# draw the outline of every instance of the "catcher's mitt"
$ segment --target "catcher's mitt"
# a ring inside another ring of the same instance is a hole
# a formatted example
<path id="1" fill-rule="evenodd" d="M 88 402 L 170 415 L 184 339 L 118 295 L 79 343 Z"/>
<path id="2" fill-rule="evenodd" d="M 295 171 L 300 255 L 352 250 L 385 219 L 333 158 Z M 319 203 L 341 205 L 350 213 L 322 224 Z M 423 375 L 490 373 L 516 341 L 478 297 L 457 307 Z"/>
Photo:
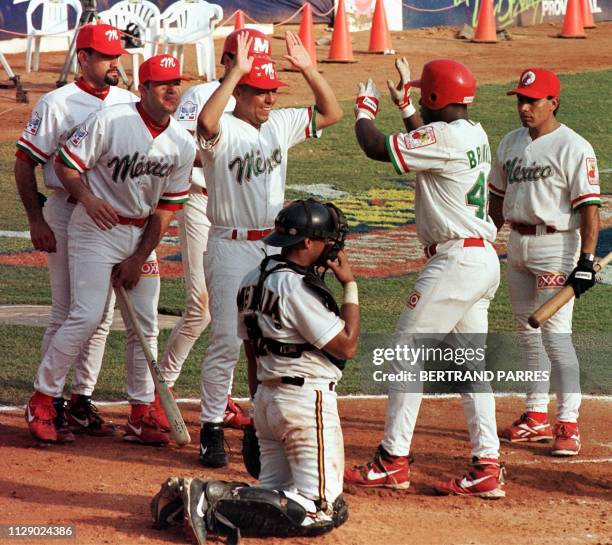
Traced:
<path id="1" fill-rule="evenodd" d="M 250 475 L 258 480 L 261 469 L 260 460 L 260 452 L 259 443 L 257 438 L 256 431 L 253 425 L 247 425 L 244 429 L 242 447 L 243 460 L 245 467 Z"/>

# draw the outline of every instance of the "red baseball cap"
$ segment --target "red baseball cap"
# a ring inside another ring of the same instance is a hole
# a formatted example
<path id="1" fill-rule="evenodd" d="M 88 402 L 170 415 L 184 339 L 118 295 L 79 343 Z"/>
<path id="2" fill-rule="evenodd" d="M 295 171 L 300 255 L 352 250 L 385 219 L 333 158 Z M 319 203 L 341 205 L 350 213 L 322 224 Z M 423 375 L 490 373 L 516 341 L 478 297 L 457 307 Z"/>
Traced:
<path id="1" fill-rule="evenodd" d="M 139 80 L 141 84 L 151 81 L 155 81 L 160 82 L 178 80 L 186 80 L 181 75 L 179 59 L 167 54 L 164 54 L 151 57 L 142 63 L 139 68 Z"/>
<path id="2" fill-rule="evenodd" d="M 76 44 L 76 49 L 92 49 L 102 54 L 111 55 L 120 55 L 128 53 L 122 46 L 121 41 L 121 31 L 116 27 L 106 24 L 90 24 L 82 27 L 78 34 Z"/>
<path id="3" fill-rule="evenodd" d="M 272 54 L 270 41 L 264 33 L 255 29 L 244 28 L 235 30 L 227 36 L 224 42 L 223 50 L 221 58 L 222 60 L 224 54 L 229 53 L 236 56 L 237 50 L 237 41 L 239 34 L 243 32 L 247 34 L 253 39 L 248 54 L 250 56 L 269 56 Z"/>
<path id="4" fill-rule="evenodd" d="M 271 90 L 289 85 L 286 83 L 278 80 L 275 64 L 270 57 L 262 56 L 257 56 L 254 59 L 251 71 L 239 80 L 238 85 L 248 85 L 257 89 Z"/>
<path id="5" fill-rule="evenodd" d="M 521 74 L 517 88 L 507 92 L 507 95 L 521 95 L 536 99 L 551 97 L 560 97 L 561 85 L 557 76 L 551 71 L 540 68 L 529 68 Z"/>

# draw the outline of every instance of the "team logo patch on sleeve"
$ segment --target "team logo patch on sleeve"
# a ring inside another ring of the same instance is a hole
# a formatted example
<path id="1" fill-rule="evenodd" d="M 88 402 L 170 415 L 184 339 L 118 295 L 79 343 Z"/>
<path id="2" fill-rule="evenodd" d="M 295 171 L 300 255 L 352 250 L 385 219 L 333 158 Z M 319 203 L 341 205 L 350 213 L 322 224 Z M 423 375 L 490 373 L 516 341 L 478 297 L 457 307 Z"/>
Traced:
<path id="1" fill-rule="evenodd" d="M 25 128 L 25 131 L 33 135 L 36 135 L 39 129 L 42 120 L 40 116 L 37 112 L 33 112 L 33 114 L 31 118 L 28 122 Z"/>
<path id="2" fill-rule="evenodd" d="M 74 147 L 78 146 L 83 139 L 88 135 L 88 133 L 84 128 L 80 127 L 74 131 L 74 132 L 69 141 Z"/>
<path id="3" fill-rule="evenodd" d="M 585 161 L 586 163 L 587 177 L 590 185 L 595 185 L 599 186 L 600 185 L 599 181 L 599 177 L 597 163 L 596 158 L 592 157 L 587 157 Z"/>
<path id="4" fill-rule="evenodd" d="M 412 310 L 415 308 L 419 301 L 421 297 L 421 295 L 418 291 L 414 290 L 409 294 L 409 295 L 406 301 L 406 306 Z"/>
<path id="5" fill-rule="evenodd" d="M 185 101 L 181 106 L 178 117 L 178 121 L 195 121 L 197 116 L 197 106 L 194 102 L 190 101 Z"/>
<path id="6" fill-rule="evenodd" d="M 538 274 L 536 278 L 537 284 L 537 289 L 544 289 L 564 287 L 568 275 L 560 273 L 544 273 L 542 274 Z"/>
<path id="7" fill-rule="evenodd" d="M 433 127 L 425 127 L 413 131 L 405 135 L 405 142 L 408 149 L 414 149 L 423 147 L 434 144 L 436 142 L 436 138 L 435 131 Z"/>

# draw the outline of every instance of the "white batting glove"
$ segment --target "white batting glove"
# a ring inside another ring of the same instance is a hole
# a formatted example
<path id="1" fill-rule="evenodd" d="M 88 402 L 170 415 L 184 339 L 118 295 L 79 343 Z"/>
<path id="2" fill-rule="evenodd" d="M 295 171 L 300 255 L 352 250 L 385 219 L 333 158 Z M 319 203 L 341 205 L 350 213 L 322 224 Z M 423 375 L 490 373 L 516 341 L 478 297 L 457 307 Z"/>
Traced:
<path id="1" fill-rule="evenodd" d="M 417 111 L 411 103 L 410 92 L 411 92 L 410 77 L 410 70 L 408 62 L 405 57 L 396 59 L 395 65 L 400 77 L 400 80 L 396 86 L 391 80 L 387 80 L 387 84 L 392 100 L 399 108 L 402 118 L 407 118 L 412 116 Z"/>
<path id="2" fill-rule="evenodd" d="M 368 79 L 367 83 L 359 82 L 358 95 L 356 99 L 354 112 L 357 120 L 364 119 L 374 120 L 380 108 L 380 93 L 372 79 Z"/>

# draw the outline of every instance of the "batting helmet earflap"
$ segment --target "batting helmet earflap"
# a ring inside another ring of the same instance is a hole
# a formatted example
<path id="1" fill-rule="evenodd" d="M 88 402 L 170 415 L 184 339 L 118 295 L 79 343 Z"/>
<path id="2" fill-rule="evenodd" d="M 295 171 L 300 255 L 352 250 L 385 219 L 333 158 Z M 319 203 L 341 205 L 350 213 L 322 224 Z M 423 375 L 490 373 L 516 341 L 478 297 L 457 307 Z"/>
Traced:
<path id="1" fill-rule="evenodd" d="M 342 246 L 346 235 L 349 230 L 347 221 L 341 210 L 331 203 L 323 203 L 314 199 L 294 201 L 281 210 L 276 218 L 274 231 L 263 239 L 266 244 L 277 247 L 291 246 L 300 242 L 306 238 L 317 239 L 331 239 Z"/>
<path id="2" fill-rule="evenodd" d="M 449 59 L 438 59 L 428 62 L 423 68 L 421 79 L 409 82 L 411 85 L 421 89 L 421 98 L 422 104 L 431 110 L 439 110 L 450 104 L 471 104 L 474 100 L 476 89 L 476 81 L 474 75 L 468 67 L 460 62 Z"/>
<path id="3" fill-rule="evenodd" d="M 235 30 L 227 36 L 224 42 L 223 51 L 221 57 L 221 62 L 223 61 L 223 57 L 227 52 L 235 56 L 237 52 L 237 43 L 238 35 L 242 32 L 246 32 L 253 40 L 249 52 L 250 56 L 271 56 L 271 43 L 264 33 L 258 30 L 249 28 L 243 28 Z"/>

